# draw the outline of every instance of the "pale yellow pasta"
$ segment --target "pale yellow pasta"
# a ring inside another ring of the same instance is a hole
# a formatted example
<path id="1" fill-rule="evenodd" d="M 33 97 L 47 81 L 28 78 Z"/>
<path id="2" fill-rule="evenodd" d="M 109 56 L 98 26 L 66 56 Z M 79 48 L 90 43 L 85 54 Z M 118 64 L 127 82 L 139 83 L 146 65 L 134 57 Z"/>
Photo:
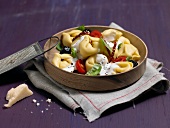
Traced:
<path id="1" fill-rule="evenodd" d="M 99 43 L 98 41 L 94 40 L 90 40 L 90 37 L 87 35 L 85 35 L 83 40 L 80 42 L 79 47 L 80 53 L 83 59 L 84 59 L 88 57 L 98 53 Z"/>
<path id="2" fill-rule="evenodd" d="M 66 46 L 70 47 L 73 42 L 72 43 L 73 38 L 80 34 L 82 31 L 78 30 L 73 30 L 71 31 L 66 33 L 62 33 L 62 42 L 64 46 Z"/>
<path id="3" fill-rule="evenodd" d="M 76 37 L 78 35 L 83 31 L 80 30 L 73 30 L 67 33 L 72 37 Z"/>
<path id="4" fill-rule="evenodd" d="M 72 62 L 73 57 L 69 54 L 63 54 L 55 53 L 52 61 L 52 64 L 57 67 L 61 69 L 68 67 Z"/>
<path id="5" fill-rule="evenodd" d="M 121 43 L 120 47 L 116 47 L 114 55 L 114 58 L 116 58 L 120 56 L 127 56 L 133 58 L 131 59 L 136 61 L 140 60 L 140 56 L 137 48 L 131 44 L 129 40 L 128 39 L 124 37 L 120 37 L 120 39 L 118 39 L 117 44 L 119 42 L 120 45 Z"/>
<path id="6" fill-rule="evenodd" d="M 87 71 L 89 71 L 93 66 L 96 62 L 96 55 L 92 55 L 94 56 L 91 56 L 86 60 L 85 65 Z"/>
<path id="7" fill-rule="evenodd" d="M 126 44 L 130 44 L 130 40 L 124 37 L 124 36 L 120 36 L 122 37 L 118 38 L 118 42 L 119 41 L 122 43 Z"/>
<path id="8" fill-rule="evenodd" d="M 116 62 L 116 64 L 120 67 L 115 68 L 113 72 L 113 74 L 125 72 L 133 68 L 133 63 L 131 62 Z"/>
<path id="9" fill-rule="evenodd" d="M 66 46 L 70 47 L 72 43 L 72 39 L 74 39 L 67 33 L 63 33 L 62 36 L 62 42 L 64 46 Z"/>
<path id="10" fill-rule="evenodd" d="M 122 32 L 119 31 L 114 29 L 108 29 L 102 32 L 103 38 L 105 40 L 109 41 L 113 41 L 117 40 L 121 35 L 122 37 Z"/>

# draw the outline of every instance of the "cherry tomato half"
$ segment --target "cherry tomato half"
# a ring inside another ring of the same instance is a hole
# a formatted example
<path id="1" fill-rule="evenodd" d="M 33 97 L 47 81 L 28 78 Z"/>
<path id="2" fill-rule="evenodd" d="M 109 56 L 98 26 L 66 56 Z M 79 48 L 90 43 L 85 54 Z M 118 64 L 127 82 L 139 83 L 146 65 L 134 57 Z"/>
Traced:
<path id="1" fill-rule="evenodd" d="M 102 37 L 102 36 L 101 32 L 97 30 L 93 30 L 90 34 L 90 36 L 94 37 L 98 37 L 98 38 Z"/>
<path id="2" fill-rule="evenodd" d="M 85 67 L 82 60 L 80 59 L 79 58 L 76 62 L 76 66 L 78 73 L 85 74 L 86 72 Z"/>
<path id="3" fill-rule="evenodd" d="M 125 61 L 126 61 L 126 58 L 128 57 L 124 56 L 119 56 L 118 58 L 114 59 L 114 62 Z"/>

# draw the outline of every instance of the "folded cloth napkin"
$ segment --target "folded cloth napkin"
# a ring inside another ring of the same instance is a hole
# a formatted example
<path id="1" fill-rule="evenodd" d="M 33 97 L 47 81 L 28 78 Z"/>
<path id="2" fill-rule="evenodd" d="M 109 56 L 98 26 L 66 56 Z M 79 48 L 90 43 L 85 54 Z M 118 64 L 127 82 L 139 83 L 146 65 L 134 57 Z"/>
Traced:
<path id="1" fill-rule="evenodd" d="M 39 57 L 41 58 L 37 58 L 30 61 L 25 69 L 26 74 L 27 73 L 28 77 L 35 87 L 46 91 L 52 94 L 67 106 L 72 109 L 74 110 L 77 108 L 81 107 L 84 112 L 84 114 L 87 118 L 90 123 L 100 117 L 101 114 L 106 110 L 113 106 L 127 102 L 132 100 L 141 94 L 145 91 L 149 89 L 152 89 L 160 93 L 162 93 L 168 90 L 170 85 L 170 82 L 165 78 L 163 73 L 159 72 L 160 71 L 162 67 L 162 63 L 152 59 L 147 58 L 147 63 L 146 70 L 144 74 L 137 82 L 130 86 L 126 88 L 120 90 L 107 92 L 94 92 L 82 91 L 70 88 L 62 85 L 53 80 L 46 72 L 44 68 L 43 61 L 43 57 Z M 111 23 L 110 27 L 122 29 L 121 27 L 114 23 Z M 33 66 L 37 68 L 32 68 Z"/>

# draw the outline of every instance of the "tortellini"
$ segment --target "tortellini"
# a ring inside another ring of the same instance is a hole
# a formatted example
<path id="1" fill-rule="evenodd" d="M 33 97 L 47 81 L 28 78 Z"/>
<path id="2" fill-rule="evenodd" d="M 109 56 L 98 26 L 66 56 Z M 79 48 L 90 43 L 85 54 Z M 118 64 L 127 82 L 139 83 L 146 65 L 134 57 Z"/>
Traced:
<path id="1" fill-rule="evenodd" d="M 122 36 L 122 37 L 119 38 L 117 42 L 117 44 L 114 55 L 114 58 L 116 58 L 120 56 L 127 56 L 133 58 L 131 59 L 137 61 L 140 60 L 140 56 L 137 48 L 131 44 L 129 40 L 126 38 Z"/>
<path id="2" fill-rule="evenodd" d="M 87 59 L 85 63 L 86 69 L 88 71 L 91 69 L 96 62 L 96 55 L 92 55 L 94 56 L 91 56 Z"/>
<path id="3" fill-rule="evenodd" d="M 73 30 L 71 31 L 66 33 L 62 33 L 62 42 L 64 46 L 66 46 L 70 47 L 72 43 L 73 38 L 80 34 L 82 31 L 78 30 Z"/>
<path id="4" fill-rule="evenodd" d="M 116 64 L 120 67 L 115 68 L 115 70 L 114 70 L 113 74 L 126 72 L 127 71 L 133 68 L 133 66 L 132 62 L 116 62 Z"/>
<path id="5" fill-rule="evenodd" d="M 53 56 L 52 64 L 57 67 L 61 69 L 68 67 L 72 62 L 73 57 L 69 54 L 63 54 L 55 53 L 54 58 Z"/>
<path id="6" fill-rule="evenodd" d="M 102 32 L 103 38 L 105 40 L 110 41 L 114 41 L 118 39 L 122 34 L 123 33 L 119 31 L 114 29 L 108 29 Z"/>
<path id="7" fill-rule="evenodd" d="M 99 47 L 99 38 L 91 37 L 89 35 L 86 35 L 82 36 L 73 41 L 72 47 L 78 48 L 77 49 L 78 54 L 81 54 L 78 56 L 82 59 L 84 59 L 90 56 L 98 53 Z"/>

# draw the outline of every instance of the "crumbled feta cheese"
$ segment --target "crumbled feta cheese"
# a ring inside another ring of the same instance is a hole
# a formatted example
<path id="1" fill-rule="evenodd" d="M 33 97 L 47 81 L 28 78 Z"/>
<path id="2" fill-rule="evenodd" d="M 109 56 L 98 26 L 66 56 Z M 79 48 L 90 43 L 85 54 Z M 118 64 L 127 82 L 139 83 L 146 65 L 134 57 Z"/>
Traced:
<path id="1" fill-rule="evenodd" d="M 34 99 L 32 100 L 34 104 L 35 103 L 38 101 Z"/>
<path id="2" fill-rule="evenodd" d="M 40 103 L 35 104 L 38 106 L 40 106 Z"/>
<path id="3" fill-rule="evenodd" d="M 47 103 L 51 103 L 51 99 L 48 98 L 46 101 Z"/>

